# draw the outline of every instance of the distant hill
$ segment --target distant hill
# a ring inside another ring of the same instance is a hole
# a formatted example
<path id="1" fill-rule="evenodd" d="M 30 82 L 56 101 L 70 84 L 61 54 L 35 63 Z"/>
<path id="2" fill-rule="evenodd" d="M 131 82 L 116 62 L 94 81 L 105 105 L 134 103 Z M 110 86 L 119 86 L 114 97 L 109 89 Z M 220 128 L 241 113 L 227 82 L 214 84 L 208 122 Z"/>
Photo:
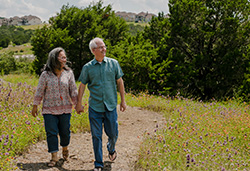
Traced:
<path id="1" fill-rule="evenodd" d="M 9 18 L 0 17 L 0 26 L 5 25 L 23 26 L 24 25 L 37 25 L 42 24 L 42 22 L 40 18 L 36 16 L 29 15 L 27 16 L 19 17 L 17 16 Z"/>

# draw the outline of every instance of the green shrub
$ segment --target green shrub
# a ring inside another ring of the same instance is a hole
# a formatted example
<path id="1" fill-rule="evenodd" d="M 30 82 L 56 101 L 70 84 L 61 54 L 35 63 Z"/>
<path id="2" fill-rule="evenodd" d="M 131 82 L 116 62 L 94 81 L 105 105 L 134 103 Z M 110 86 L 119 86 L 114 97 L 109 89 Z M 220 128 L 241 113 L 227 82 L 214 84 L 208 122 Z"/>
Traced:
<path id="1" fill-rule="evenodd" d="M 16 69 L 16 62 L 14 56 L 13 57 L 14 52 L 10 52 L 8 53 L 0 54 L 0 68 L 2 68 L 2 69 L 4 73 L 4 74 L 8 74 L 12 71 L 15 71 Z"/>

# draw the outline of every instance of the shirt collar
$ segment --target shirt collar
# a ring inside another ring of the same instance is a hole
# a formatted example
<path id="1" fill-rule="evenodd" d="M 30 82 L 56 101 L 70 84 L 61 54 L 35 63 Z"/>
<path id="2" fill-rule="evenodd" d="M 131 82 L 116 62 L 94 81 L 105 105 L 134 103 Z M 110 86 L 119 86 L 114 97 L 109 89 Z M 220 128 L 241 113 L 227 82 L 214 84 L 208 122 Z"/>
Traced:
<path id="1" fill-rule="evenodd" d="M 99 63 L 94 57 L 93 63 L 95 66 L 98 62 Z M 106 63 L 107 61 L 107 57 L 105 56 L 103 60 L 103 62 L 105 62 Z"/>

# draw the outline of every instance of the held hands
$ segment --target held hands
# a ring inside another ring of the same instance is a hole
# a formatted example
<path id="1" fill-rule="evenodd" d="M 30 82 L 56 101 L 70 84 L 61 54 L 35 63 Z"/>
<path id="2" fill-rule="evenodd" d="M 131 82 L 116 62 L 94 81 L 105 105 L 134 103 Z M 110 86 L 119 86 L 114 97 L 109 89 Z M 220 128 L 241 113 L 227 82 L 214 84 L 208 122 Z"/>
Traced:
<path id="1" fill-rule="evenodd" d="M 76 107 L 75 105 L 75 109 L 78 115 L 79 114 L 82 112 L 84 112 L 84 107 L 80 104 L 82 103 L 77 103 Z"/>

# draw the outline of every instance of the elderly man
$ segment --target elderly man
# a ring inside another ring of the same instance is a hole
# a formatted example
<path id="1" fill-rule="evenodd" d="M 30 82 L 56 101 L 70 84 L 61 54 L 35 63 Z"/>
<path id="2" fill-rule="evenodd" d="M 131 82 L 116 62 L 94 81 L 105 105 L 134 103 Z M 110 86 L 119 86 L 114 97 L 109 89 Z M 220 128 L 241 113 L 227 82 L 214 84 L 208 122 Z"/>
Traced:
<path id="1" fill-rule="evenodd" d="M 102 141 L 102 132 L 103 124 L 105 132 L 108 137 L 107 149 L 109 153 L 109 157 L 112 162 L 117 158 L 117 153 L 115 149 L 115 145 L 118 137 L 118 132 L 117 109 L 116 110 L 117 102 L 117 87 L 119 91 L 121 99 L 120 108 L 122 112 L 126 109 L 124 84 L 122 77 L 124 75 L 119 64 L 117 60 L 110 58 L 106 57 L 106 48 L 105 44 L 102 39 L 97 37 L 91 40 L 89 44 L 90 49 L 95 58 L 83 66 L 79 79 L 81 83 L 79 87 L 78 94 L 78 102 L 76 107 L 77 113 L 83 112 L 82 99 L 87 84 L 90 92 L 89 103 L 89 118 L 91 130 L 93 146 L 95 157 L 95 163 L 94 161 L 95 169 L 93 170 L 102 170 L 103 166 Z"/>

